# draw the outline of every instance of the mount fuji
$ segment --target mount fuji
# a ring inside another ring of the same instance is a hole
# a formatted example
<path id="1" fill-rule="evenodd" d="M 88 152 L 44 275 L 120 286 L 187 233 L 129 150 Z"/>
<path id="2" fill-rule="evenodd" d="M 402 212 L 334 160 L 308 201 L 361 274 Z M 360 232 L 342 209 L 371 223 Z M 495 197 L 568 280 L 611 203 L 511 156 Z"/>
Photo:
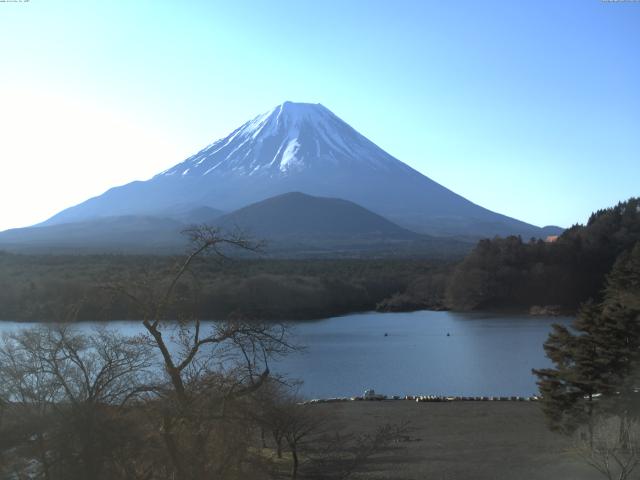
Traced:
<path id="1" fill-rule="evenodd" d="M 432 235 L 475 238 L 499 235 L 519 234 L 526 238 L 556 233 L 555 229 L 543 229 L 488 210 L 449 190 L 387 153 L 320 104 L 285 102 L 245 123 L 227 136 L 211 144 L 182 162 L 146 181 L 137 181 L 111 189 L 101 195 L 62 211 L 45 222 L 41 226 L 81 222 L 100 218 L 137 215 L 162 217 L 182 221 L 187 213 L 214 209 L 229 212 L 272 197 L 290 192 L 300 192 L 308 195 L 343 199 L 357 204 L 409 230 Z"/>

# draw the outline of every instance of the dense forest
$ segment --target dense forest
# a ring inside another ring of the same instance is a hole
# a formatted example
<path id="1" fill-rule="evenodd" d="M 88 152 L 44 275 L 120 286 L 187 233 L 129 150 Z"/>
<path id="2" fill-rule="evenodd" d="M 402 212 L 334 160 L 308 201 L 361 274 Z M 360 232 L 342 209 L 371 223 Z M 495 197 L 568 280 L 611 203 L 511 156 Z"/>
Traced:
<path id="1" fill-rule="evenodd" d="M 535 305 L 553 305 L 568 313 L 574 313 L 580 304 L 590 299 L 599 300 L 607 274 L 620 254 L 632 248 L 640 239 L 640 199 L 633 198 L 612 208 L 600 210 L 592 214 L 587 225 L 576 225 L 568 229 L 552 243 L 533 239 L 527 242 L 518 237 L 488 239 L 480 241 L 474 250 L 455 268 L 447 287 L 446 302 L 450 308 L 464 310 L 511 308 L 528 308 Z"/>
<path id="2" fill-rule="evenodd" d="M 249 318 L 272 320 L 291 319 L 309 319 L 369 310 L 407 308 L 407 297 L 414 308 L 440 308 L 451 264 L 437 261 L 401 259 L 391 260 L 325 260 L 223 259 L 209 257 L 195 260 L 190 276 L 179 284 L 182 304 L 176 304 L 172 316 L 184 309 L 185 301 L 196 305 L 195 313 L 199 318 L 221 319 L 233 314 Z M 0 319 L 22 321 L 105 320 L 138 319 L 141 313 L 127 296 L 121 292 L 125 289 L 147 290 L 150 285 L 161 285 L 184 257 L 119 255 L 21 255 L 0 253 Z"/>

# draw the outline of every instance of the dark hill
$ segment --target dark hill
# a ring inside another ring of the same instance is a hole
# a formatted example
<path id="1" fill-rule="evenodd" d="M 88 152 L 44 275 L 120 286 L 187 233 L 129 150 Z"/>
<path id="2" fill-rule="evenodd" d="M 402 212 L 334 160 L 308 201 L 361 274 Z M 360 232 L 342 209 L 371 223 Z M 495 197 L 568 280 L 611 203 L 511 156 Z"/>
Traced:
<path id="1" fill-rule="evenodd" d="M 216 223 L 227 228 L 237 227 L 250 232 L 258 237 L 275 238 L 313 238 L 317 240 L 324 238 L 366 237 L 372 239 L 417 240 L 420 235 L 400 227 L 386 219 L 352 202 L 336 198 L 316 197 L 297 192 L 290 192 L 258 202 L 221 217 Z"/>

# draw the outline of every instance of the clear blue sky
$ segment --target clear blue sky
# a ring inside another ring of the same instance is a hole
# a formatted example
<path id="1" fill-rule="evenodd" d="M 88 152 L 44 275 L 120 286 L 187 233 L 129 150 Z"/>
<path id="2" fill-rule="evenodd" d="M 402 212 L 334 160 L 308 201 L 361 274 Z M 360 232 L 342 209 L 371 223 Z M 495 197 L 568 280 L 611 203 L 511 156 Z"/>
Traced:
<path id="1" fill-rule="evenodd" d="M 0 160 L 0 229 L 33 223 L 117 184 L 148 177 L 174 164 L 258 114 L 286 100 L 320 102 L 394 156 L 456 192 L 488 208 L 540 225 L 585 222 L 590 212 L 640 193 L 640 3 L 605 2 L 596 0 L 476 1 L 156 1 L 31 0 L 27 3 L 0 3 Z"/>

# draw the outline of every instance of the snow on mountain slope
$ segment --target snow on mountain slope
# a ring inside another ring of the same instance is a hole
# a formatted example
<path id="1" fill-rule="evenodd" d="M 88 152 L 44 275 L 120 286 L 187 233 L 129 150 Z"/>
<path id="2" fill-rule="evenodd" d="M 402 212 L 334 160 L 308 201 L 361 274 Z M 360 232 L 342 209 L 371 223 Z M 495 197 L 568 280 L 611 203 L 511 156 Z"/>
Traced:
<path id="1" fill-rule="evenodd" d="M 43 224 L 56 224 L 80 221 L 97 217 L 125 215 L 157 215 L 169 210 L 208 207 L 228 212 L 271 197 L 293 191 L 315 196 L 340 198 L 354 202 L 404 227 L 415 231 L 435 235 L 472 237 L 517 234 L 527 237 L 544 235 L 540 228 L 482 208 L 430 179 L 387 153 L 320 104 L 286 102 L 245 123 L 226 137 L 211 144 L 184 161 L 146 181 L 139 181 L 111 189 L 103 194 L 61 212 Z"/>
<path id="2" fill-rule="evenodd" d="M 228 136 L 215 142 L 181 163 L 163 172 L 158 176 L 206 176 L 215 173 L 225 172 L 243 176 L 284 176 L 314 168 L 364 168 L 385 172 L 395 169 L 406 169 L 406 165 L 392 157 L 356 131 L 326 108 L 319 104 L 285 102 L 271 110 L 256 117 L 235 130 Z"/>

